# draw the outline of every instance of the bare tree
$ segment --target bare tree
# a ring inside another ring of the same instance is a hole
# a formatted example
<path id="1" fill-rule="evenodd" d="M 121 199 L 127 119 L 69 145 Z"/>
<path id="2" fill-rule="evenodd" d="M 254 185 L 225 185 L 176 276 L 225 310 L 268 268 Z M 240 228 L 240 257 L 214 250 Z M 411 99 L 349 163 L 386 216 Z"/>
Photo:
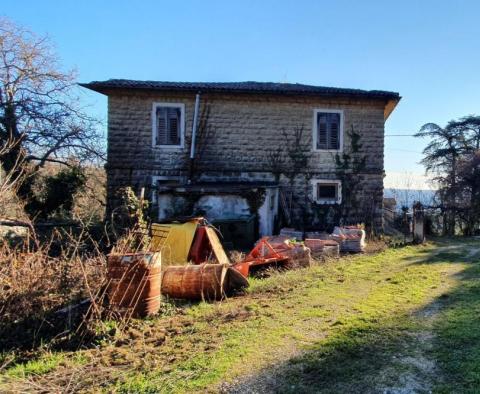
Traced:
<path id="1" fill-rule="evenodd" d="M 79 162 L 103 157 L 103 145 L 97 121 L 84 113 L 76 89 L 74 71 L 62 71 L 52 46 L 47 37 L 40 37 L 4 18 L 0 22 L 0 160 L 5 171 L 9 173 L 29 166 L 30 171 L 35 171 L 49 162 L 59 162 L 67 165 L 72 158 Z"/>

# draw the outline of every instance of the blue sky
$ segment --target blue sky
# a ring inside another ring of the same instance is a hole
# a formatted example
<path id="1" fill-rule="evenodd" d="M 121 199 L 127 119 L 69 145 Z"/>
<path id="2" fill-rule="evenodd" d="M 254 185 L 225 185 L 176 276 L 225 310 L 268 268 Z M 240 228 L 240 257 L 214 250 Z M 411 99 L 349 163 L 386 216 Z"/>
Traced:
<path id="1" fill-rule="evenodd" d="M 241 81 L 248 80 L 301 83 L 320 85 L 398 91 L 404 98 L 386 123 L 386 134 L 414 134 L 426 121 L 444 124 L 451 119 L 470 114 L 480 114 L 480 1 L 368 1 L 300 1 L 207 1 L 138 1 L 106 0 L 100 1 L 2 0 L 0 13 L 40 34 L 48 34 L 56 46 L 65 68 L 77 67 L 80 81 L 120 78 L 184 81 Z M 386 137 L 385 164 L 389 181 L 399 178 L 399 173 L 422 174 L 423 169 L 418 163 L 425 142 L 409 137 Z M 84 93 L 85 99 L 91 106 L 91 111 L 105 118 L 107 100 L 96 93 Z"/>

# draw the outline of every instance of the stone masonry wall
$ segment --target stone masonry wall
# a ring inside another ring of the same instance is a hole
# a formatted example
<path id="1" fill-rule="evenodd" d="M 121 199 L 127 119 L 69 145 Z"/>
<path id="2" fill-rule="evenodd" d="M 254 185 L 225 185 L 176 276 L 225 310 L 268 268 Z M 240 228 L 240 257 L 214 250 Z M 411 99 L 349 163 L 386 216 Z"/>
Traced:
<path id="1" fill-rule="evenodd" d="M 303 129 L 301 141 L 309 156 L 308 167 L 302 169 L 308 178 L 337 179 L 334 153 L 313 151 L 312 132 L 314 117 L 314 109 L 339 109 L 344 111 L 344 151 L 348 154 L 351 146 L 348 132 L 353 127 L 356 133 L 360 134 L 362 147 L 358 154 L 366 156 L 365 169 L 358 176 L 362 178 L 359 194 L 359 205 L 349 218 L 344 218 L 345 224 L 358 221 L 368 212 L 374 212 L 375 227 L 381 228 L 384 166 L 384 102 L 380 100 L 310 97 L 294 97 L 244 94 L 231 95 L 223 94 L 203 94 L 201 98 L 200 113 L 209 105 L 208 132 L 199 131 L 195 169 L 195 180 L 270 180 L 279 179 L 281 184 L 291 185 L 290 179 L 285 176 L 294 166 L 288 156 L 288 146 L 293 146 L 295 129 Z M 188 174 L 190 145 L 195 97 L 195 93 L 116 91 L 109 94 L 108 109 L 108 157 L 107 172 L 108 204 L 109 212 L 117 204 L 116 191 L 121 187 L 129 185 L 138 188 L 151 185 L 153 176 L 179 176 L 185 178 Z M 152 106 L 153 102 L 185 103 L 185 144 L 183 148 L 164 149 L 152 147 Z M 298 176 L 293 180 L 297 201 L 305 201 L 305 193 L 311 193 L 303 176 Z"/>

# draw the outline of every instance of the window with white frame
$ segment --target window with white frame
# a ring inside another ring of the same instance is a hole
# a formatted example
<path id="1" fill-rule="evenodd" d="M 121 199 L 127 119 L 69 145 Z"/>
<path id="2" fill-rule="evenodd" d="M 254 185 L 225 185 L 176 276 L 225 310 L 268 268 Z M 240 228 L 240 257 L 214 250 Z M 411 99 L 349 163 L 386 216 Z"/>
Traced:
<path id="1" fill-rule="evenodd" d="M 314 112 L 314 125 L 313 129 L 314 133 L 313 138 L 314 146 L 314 150 L 337 151 L 341 151 L 343 143 L 343 111 L 339 110 L 321 109 L 316 109 Z"/>
<path id="2" fill-rule="evenodd" d="M 154 103 L 153 106 L 152 116 L 153 132 L 153 145 L 163 147 L 183 147 L 184 141 L 184 114 L 185 108 L 184 104 L 174 103 Z"/>
<path id="3" fill-rule="evenodd" d="M 311 181 L 312 185 L 312 190 L 313 194 L 312 196 L 314 201 L 321 204 L 340 204 L 342 200 L 341 181 L 339 180 L 324 180 L 316 179 Z"/>

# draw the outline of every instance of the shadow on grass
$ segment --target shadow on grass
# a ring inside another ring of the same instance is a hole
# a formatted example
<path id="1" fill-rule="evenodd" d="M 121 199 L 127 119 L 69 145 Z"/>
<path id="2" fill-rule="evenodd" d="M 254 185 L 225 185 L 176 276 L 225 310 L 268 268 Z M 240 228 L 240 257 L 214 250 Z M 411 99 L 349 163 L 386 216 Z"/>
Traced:
<path id="1" fill-rule="evenodd" d="M 90 302 L 83 302 L 76 304 L 75 302 L 71 304 L 77 306 L 67 313 L 58 313 L 59 307 L 38 315 L 16 321 L 0 321 L 0 367 L 2 363 L 2 358 L 9 358 L 14 360 L 9 363 L 9 368 L 38 359 L 42 354 L 41 350 L 46 350 L 53 354 L 66 351 L 73 351 L 95 347 L 105 341 L 113 342 L 117 340 L 118 330 L 122 331 L 122 319 L 116 320 L 86 318 L 89 314 Z M 153 319 L 183 315 L 187 309 L 198 305 L 201 301 L 190 301 L 170 299 L 163 301 L 161 310 L 158 315 L 148 318 Z M 132 323 L 128 323 L 123 329 L 130 327 Z M 145 320 L 141 319 L 137 322 L 141 324 Z"/>
<path id="2" fill-rule="evenodd" d="M 344 331 L 329 340 L 326 345 L 318 344 L 313 349 L 303 356 L 289 361 L 288 364 L 291 369 L 285 376 L 285 383 L 279 391 L 292 392 L 330 392 L 334 393 L 343 392 L 366 392 L 371 391 L 372 387 L 371 377 L 374 376 L 388 364 L 391 358 L 391 354 L 407 340 L 407 336 L 392 323 L 384 322 L 378 322 L 372 326 L 352 328 Z"/>
<path id="3" fill-rule="evenodd" d="M 316 343 L 299 356 L 263 370 L 232 388 L 231 392 L 244 392 L 244 388 L 261 381 L 265 392 L 328 393 L 347 392 L 351 393 L 392 392 L 400 388 L 420 392 L 434 390 L 442 392 L 473 392 L 480 387 L 480 325 L 478 321 L 480 310 L 480 261 L 466 258 L 460 254 L 433 250 L 425 250 L 425 257 L 411 264 L 426 265 L 449 262 L 469 264 L 460 274 L 456 274 L 459 284 L 421 308 L 404 315 L 395 315 L 395 310 L 380 318 L 357 319 L 355 324 L 341 327 L 324 340 Z M 415 332 L 425 330 L 421 319 L 434 316 L 431 343 L 423 349 L 426 354 L 417 360 L 421 363 L 433 363 L 433 371 L 416 364 L 402 365 L 402 358 L 416 353 L 418 347 L 424 347 L 423 339 Z M 468 250 L 469 243 L 462 242 L 461 246 Z M 445 241 L 438 244 L 442 246 L 449 244 Z"/>
<path id="4" fill-rule="evenodd" d="M 90 304 L 86 304 L 70 314 L 59 314 L 54 310 L 48 311 L 40 316 L 23 319 L 18 321 L 2 322 L 0 325 L 0 353 L 34 351 L 42 347 L 52 350 L 74 350 L 81 346 L 90 346 L 93 336 L 87 336 L 85 331 L 75 332 L 82 322 Z"/>
<path id="5" fill-rule="evenodd" d="M 441 296 L 440 300 L 442 307 L 434 324 L 435 339 L 432 354 L 437 361 L 439 369 L 442 371 L 443 379 L 439 380 L 436 387 L 438 391 L 447 393 L 456 392 L 478 392 L 480 385 L 480 326 L 479 322 L 480 308 L 480 260 L 472 263 L 459 275 L 460 284 L 450 292 Z"/>
<path id="6" fill-rule="evenodd" d="M 419 315 L 428 315 L 433 310 L 437 310 L 433 326 L 433 346 L 430 352 L 431 357 L 435 359 L 441 378 L 436 379 L 435 391 L 448 393 L 455 392 L 478 392 L 480 385 L 480 326 L 479 322 L 480 308 L 480 239 L 454 237 L 450 239 L 440 239 L 435 242 L 440 248 L 427 254 L 425 260 L 412 262 L 413 265 L 450 264 L 464 264 L 465 268 L 452 275 L 458 281 L 457 285 L 448 292 L 441 295 L 430 304 L 419 310 Z"/>

